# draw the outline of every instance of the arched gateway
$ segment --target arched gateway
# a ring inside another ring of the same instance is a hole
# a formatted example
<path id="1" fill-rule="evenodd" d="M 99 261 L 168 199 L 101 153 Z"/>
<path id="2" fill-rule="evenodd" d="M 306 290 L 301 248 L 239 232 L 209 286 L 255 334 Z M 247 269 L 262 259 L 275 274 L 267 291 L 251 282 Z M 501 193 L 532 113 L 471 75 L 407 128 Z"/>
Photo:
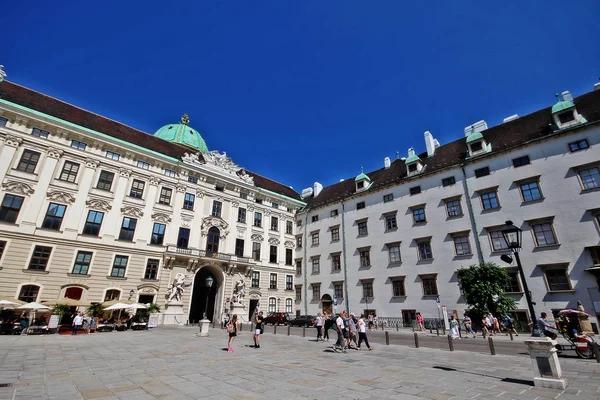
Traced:
<path id="1" fill-rule="evenodd" d="M 217 306 L 218 295 L 223 284 L 223 280 L 222 273 L 217 268 L 207 265 L 198 270 L 194 277 L 193 286 L 191 294 L 189 313 L 189 323 L 195 323 L 202 320 L 206 311 L 206 317 L 213 322 L 215 315 L 218 319 Z M 212 283 L 211 287 L 207 287 L 207 280 L 210 276 Z"/>

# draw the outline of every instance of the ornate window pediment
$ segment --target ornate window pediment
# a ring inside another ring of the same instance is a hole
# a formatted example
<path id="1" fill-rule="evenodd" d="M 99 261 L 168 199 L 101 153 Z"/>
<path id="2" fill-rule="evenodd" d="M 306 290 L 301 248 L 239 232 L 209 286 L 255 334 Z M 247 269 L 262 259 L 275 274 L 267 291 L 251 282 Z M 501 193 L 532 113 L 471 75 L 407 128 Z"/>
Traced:
<path id="1" fill-rule="evenodd" d="M 104 211 L 109 211 L 112 207 L 112 205 L 108 202 L 104 200 L 91 198 L 86 201 L 86 204 L 88 208 L 98 209 Z"/>
<path id="2" fill-rule="evenodd" d="M 73 204 L 75 201 L 75 197 L 71 194 L 67 192 L 61 191 L 53 191 L 47 193 L 47 197 L 49 200 L 62 202 L 64 203 Z"/>
<path id="3" fill-rule="evenodd" d="M 168 223 L 171 222 L 171 215 L 163 213 L 155 213 L 151 215 L 151 218 L 156 221 L 164 223 Z"/>
<path id="4" fill-rule="evenodd" d="M 207 153 L 203 153 L 201 156 L 197 153 L 195 154 L 185 153 L 182 159 L 185 163 L 209 166 L 217 169 L 229 175 L 232 175 L 250 185 L 254 185 L 253 177 L 247 174 L 245 170 L 234 163 L 226 153 L 220 154 L 216 149 Z M 201 157 L 205 161 L 201 162 Z"/>
<path id="5" fill-rule="evenodd" d="M 201 227 L 201 232 L 202 236 L 207 236 L 208 232 L 211 227 L 215 227 L 219 229 L 221 233 L 220 239 L 224 239 L 229 232 L 228 227 L 229 229 L 229 224 L 221 218 L 212 216 L 204 217 Z"/>
<path id="6" fill-rule="evenodd" d="M 284 246 L 287 248 L 295 248 L 295 243 L 292 241 L 285 241 Z"/>
<path id="7" fill-rule="evenodd" d="M 34 190 L 29 184 L 21 182 L 12 181 L 10 182 L 4 183 L 2 184 L 2 188 L 6 191 L 26 195 L 30 195 L 34 193 Z"/>
<path id="8" fill-rule="evenodd" d="M 264 238 L 262 235 L 258 234 L 252 234 L 251 236 L 251 240 L 259 242 L 261 242 L 265 239 Z"/>
<path id="9" fill-rule="evenodd" d="M 137 207 L 130 206 L 126 206 L 126 207 L 121 208 L 121 213 L 124 215 L 139 218 L 143 216 L 143 210 Z"/>

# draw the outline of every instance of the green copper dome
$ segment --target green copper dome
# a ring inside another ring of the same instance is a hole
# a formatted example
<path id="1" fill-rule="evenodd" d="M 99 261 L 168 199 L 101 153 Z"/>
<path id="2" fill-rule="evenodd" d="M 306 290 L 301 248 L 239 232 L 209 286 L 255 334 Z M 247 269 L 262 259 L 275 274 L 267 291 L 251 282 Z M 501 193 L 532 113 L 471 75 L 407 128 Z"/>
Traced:
<path id="1" fill-rule="evenodd" d="M 364 173 L 362 166 L 361 168 L 361 172 L 357 177 L 356 175 L 355 182 L 362 180 L 365 180 L 370 181 L 370 178 L 365 174 Z"/>
<path id="2" fill-rule="evenodd" d="M 556 93 L 557 102 L 552 108 L 552 113 L 556 113 L 572 107 L 574 107 L 574 103 L 571 101 L 566 100 L 557 94 Z"/>
<path id="3" fill-rule="evenodd" d="M 157 130 L 154 135 L 155 136 L 161 139 L 187 147 L 197 152 L 204 153 L 208 153 L 208 149 L 204 140 L 199 132 L 189 126 L 189 117 L 185 114 L 184 114 L 179 124 L 172 124 L 166 125 Z"/>
<path id="4" fill-rule="evenodd" d="M 483 139 L 483 135 L 480 132 L 476 131 L 475 130 L 474 126 L 472 126 L 471 132 L 467 138 L 466 141 L 466 143 L 470 143 L 474 141 Z"/>

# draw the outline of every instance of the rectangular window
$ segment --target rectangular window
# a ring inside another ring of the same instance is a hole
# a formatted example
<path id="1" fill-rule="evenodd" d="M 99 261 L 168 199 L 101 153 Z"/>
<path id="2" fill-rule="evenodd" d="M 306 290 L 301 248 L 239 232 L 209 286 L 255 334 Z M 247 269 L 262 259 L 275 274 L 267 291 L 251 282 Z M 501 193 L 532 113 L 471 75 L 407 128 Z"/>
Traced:
<path id="1" fill-rule="evenodd" d="M 40 154 L 41 153 L 29 150 L 24 150 L 18 165 L 17 170 L 29 173 L 34 173 L 35 170 L 40 157 Z"/>
<path id="2" fill-rule="evenodd" d="M 119 161 L 120 157 L 120 154 L 115 152 L 109 151 L 107 151 L 105 155 L 105 157 L 116 161 Z"/>
<path id="3" fill-rule="evenodd" d="M 296 302 L 301 301 L 302 297 L 302 286 L 296 286 L 295 288 Z"/>
<path id="4" fill-rule="evenodd" d="M 409 189 L 410 195 L 414 195 L 422 193 L 421 192 L 421 188 L 420 186 L 416 186 Z"/>
<path id="5" fill-rule="evenodd" d="M 392 282 L 393 297 L 402 297 L 406 296 L 405 289 L 405 283 L 404 279 L 393 279 Z"/>
<path id="6" fill-rule="evenodd" d="M 277 250 L 278 252 L 277 246 L 270 246 L 269 261 L 271 263 L 277 263 Z"/>
<path id="7" fill-rule="evenodd" d="M 195 195 L 191 193 L 185 193 L 183 207 L 183 209 L 190 210 L 194 211 Z"/>
<path id="8" fill-rule="evenodd" d="M 82 251 L 78 251 L 74 265 L 72 271 L 73 274 L 77 274 L 86 275 L 88 274 L 92 256 L 93 252 Z"/>
<path id="9" fill-rule="evenodd" d="M 389 261 L 390 264 L 396 264 L 401 263 L 401 259 L 400 246 L 399 244 L 394 244 L 392 245 L 388 245 Z"/>
<path id="10" fill-rule="evenodd" d="M 254 219 L 254 226 L 257 227 L 261 228 L 262 226 L 262 213 L 258 212 L 255 212 Z"/>
<path id="11" fill-rule="evenodd" d="M 530 164 L 530 159 L 528 155 L 527 155 L 513 159 L 512 160 L 513 167 L 516 168 L 526 165 Z"/>
<path id="12" fill-rule="evenodd" d="M 269 298 L 268 305 L 268 312 L 270 313 L 274 313 L 276 310 L 276 299 L 274 298 Z"/>
<path id="13" fill-rule="evenodd" d="M 36 245 L 34 249 L 33 253 L 28 266 L 28 269 L 31 270 L 45 271 L 47 267 L 52 250 L 52 247 L 49 247 Z"/>
<path id="14" fill-rule="evenodd" d="M 69 161 L 65 161 L 63 168 L 59 177 L 59 180 L 66 181 L 66 182 L 75 183 L 75 182 L 80 166 L 78 163 L 71 162 Z"/>
<path id="15" fill-rule="evenodd" d="M 42 138 L 48 138 L 49 134 L 49 132 L 45 130 L 44 130 L 34 127 L 32 131 L 32 136 Z"/>
<path id="16" fill-rule="evenodd" d="M 480 195 L 482 203 L 483 209 L 484 210 L 489 210 L 499 208 L 499 204 L 497 195 L 498 194 L 494 191 L 490 192 L 487 192 Z"/>
<path id="17" fill-rule="evenodd" d="M 417 243 L 418 252 L 418 256 L 419 260 L 428 260 L 433 259 L 432 249 L 430 240 L 426 240 L 428 241 L 421 241 Z"/>
<path id="18" fill-rule="evenodd" d="M 253 259 L 256 261 L 260 261 L 261 257 L 261 243 L 255 242 L 253 242 L 252 255 Z"/>
<path id="19" fill-rule="evenodd" d="M 302 273 L 302 262 L 301 260 L 297 260 L 296 263 L 296 273 L 297 275 L 301 275 Z"/>
<path id="20" fill-rule="evenodd" d="M 190 175 L 188 175 L 188 182 L 193 184 L 197 184 L 198 182 L 198 177 Z"/>
<path id="21" fill-rule="evenodd" d="M 296 222 L 296 226 L 299 227 L 303 226 L 302 225 L 302 220 L 297 220 Z"/>
<path id="22" fill-rule="evenodd" d="M 600 168 L 596 167 L 591 168 L 579 171 L 579 175 L 582 183 L 583 189 L 591 189 L 600 187 Z"/>
<path id="23" fill-rule="evenodd" d="M 45 217 L 43 222 L 42 227 L 48 229 L 59 230 L 61 226 L 64 216 L 66 210 L 66 206 L 64 205 L 54 203 L 50 203 Z"/>
<path id="24" fill-rule="evenodd" d="M 426 296 L 437 296 L 438 294 L 437 281 L 436 277 L 422 277 L 423 295 Z"/>
<path id="25" fill-rule="evenodd" d="M 96 211 L 90 210 L 87 217 L 85 225 L 84 224 L 83 234 L 89 235 L 98 236 L 101 226 L 103 219 L 104 213 Z"/>
<path id="26" fill-rule="evenodd" d="M 33 302 L 35 302 L 39 293 L 39 286 L 35 285 L 23 285 L 21 288 L 18 299 L 26 303 Z"/>
<path id="27" fill-rule="evenodd" d="M 320 284 L 314 284 L 313 282 L 312 287 L 312 299 L 313 301 L 317 301 L 320 300 Z"/>
<path id="28" fill-rule="evenodd" d="M 459 199 L 455 199 L 453 200 L 448 200 L 445 202 L 446 206 L 446 209 L 448 217 L 455 217 L 462 216 L 463 214 L 461 205 Z"/>
<path id="29" fill-rule="evenodd" d="M 151 237 L 151 244 L 158 245 L 163 245 L 164 237 L 166 226 L 165 224 L 155 223 L 154 224 L 153 229 Z"/>
<path id="30" fill-rule="evenodd" d="M 286 221 L 286 234 L 292 235 L 293 233 L 293 225 L 292 221 Z"/>
<path id="31" fill-rule="evenodd" d="M 320 257 L 313 257 L 311 261 L 312 263 L 312 273 L 315 274 L 319 274 L 320 272 Z"/>
<path id="32" fill-rule="evenodd" d="M 456 236 L 453 238 L 455 249 L 455 253 L 457 256 L 470 255 L 471 255 L 471 252 L 469 240 L 468 236 Z"/>
<path id="33" fill-rule="evenodd" d="M 159 264 L 160 260 L 158 259 L 148 259 L 144 276 L 144 279 L 151 280 L 155 280 L 157 279 Z"/>
<path id="34" fill-rule="evenodd" d="M 271 225 L 270 229 L 273 231 L 278 231 L 278 218 L 272 216 L 271 219 Z"/>
<path id="35" fill-rule="evenodd" d="M 177 243 L 177 248 L 187 249 L 189 245 L 190 229 L 182 227 L 179 228 Z"/>
<path id="36" fill-rule="evenodd" d="M 270 276 L 270 284 L 269 288 L 272 289 L 277 289 L 277 274 L 275 273 L 271 273 Z"/>
<path id="37" fill-rule="evenodd" d="M 279 204 L 274 202 L 273 202 L 271 206 L 273 206 L 271 207 L 277 209 L 279 208 Z"/>
<path id="38" fill-rule="evenodd" d="M 372 298 L 374 297 L 373 288 L 373 284 L 370 280 L 369 282 L 363 281 L 362 284 L 363 294 L 363 298 Z"/>
<path id="39" fill-rule="evenodd" d="M 126 270 L 128 262 L 128 256 L 117 255 L 114 260 L 111 272 L 111 276 L 114 277 L 124 277 L 125 275 Z"/>
<path id="40" fill-rule="evenodd" d="M 161 204 L 166 205 L 170 205 L 172 194 L 172 189 L 164 187 L 162 187 L 160 192 L 159 199 L 158 203 Z"/>
<path id="41" fill-rule="evenodd" d="M 573 111 L 566 111 L 568 112 L 564 112 L 558 115 L 558 118 L 561 124 L 564 124 L 575 120 L 575 117 Z"/>
<path id="42" fill-rule="evenodd" d="M 23 203 L 24 197 L 7 194 L 4 197 L 4 198 L 0 207 L 0 221 L 11 223 L 15 223 L 16 221 Z"/>
<path id="43" fill-rule="evenodd" d="M 5 241 L 0 241 L 0 260 L 1 260 L 6 247 L 7 242 Z"/>
<path id="44" fill-rule="evenodd" d="M 150 164 L 149 163 L 144 161 L 138 160 L 137 163 L 137 167 L 144 169 L 149 170 L 150 166 Z"/>
<path id="45" fill-rule="evenodd" d="M 482 167 L 484 168 L 477 169 L 473 172 L 475 172 L 475 177 L 478 178 L 489 175 L 490 173 L 489 167 Z"/>
<path id="46" fill-rule="evenodd" d="M 297 236 L 296 238 L 296 242 L 297 248 L 302 248 L 303 243 L 302 236 Z"/>
<path id="47" fill-rule="evenodd" d="M 315 215 L 311 217 L 311 222 L 317 222 L 319 218 L 318 219 L 318 215 Z M 301 223 L 300 221 L 300 225 L 301 227 Z"/>
<path id="48" fill-rule="evenodd" d="M 333 217 L 338 216 L 338 210 L 336 209 L 332 210 L 331 209 L 330 216 Z"/>
<path id="49" fill-rule="evenodd" d="M 340 254 L 331 254 L 332 270 L 333 271 L 340 271 L 341 269 L 341 259 Z"/>
<path id="50" fill-rule="evenodd" d="M 255 203 L 260 204 L 264 203 L 263 202 L 263 199 L 261 198 L 255 198 Z"/>
<path id="51" fill-rule="evenodd" d="M 216 201 L 213 201 L 212 214 L 212 216 L 217 217 L 221 217 L 222 209 L 222 202 L 218 201 L 214 200 Z"/>
<path id="52" fill-rule="evenodd" d="M 164 175 L 170 177 L 175 178 L 176 176 L 176 172 L 170 169 L 164 168 Z"/>
<path id="53" fill-rule="evenodd" d="M 134 236 L 135 230 L 137 223 L 137 219 L 134 218 L 124 217 L 122 223 L 119 236 L 119 240 L 132 241 Z"/>
<path id="54" fill-rule="evenodd" d="M 408 165 L 408 172 L 411 173 L 417 172 L 417 164 L 415 163 Z"/>
<path id="55" fill-rule="evenodd" d="M 240 192 L 240 198 L 245 199 L 249 198 L 248 197 L 248 193 L 246 192 Z"/>
<path id="56" fill-rule="evenodd" d="M 107 171 L 102 170 L 104 171 L 101 171 L 97 185 L 97 189 L 99 189 L 109 191 L 111 190 L 112 185 L 114 177 L 114 173 Z"/>
<path id="57" fill-rule="evenodd" d="M 319 243 L 319 232 L 315 232 L 311 234 L 312 240 L 312 245 L 318 245 Z"/>
<path id="58" fill-rule="evenodd" d="M 285 289 L 288 290 L 293 290 L 293 276 L 291 275 L 286 275 L 286 285 Z"/>
<path id="59" fill-rule="evenodd" d="M 586 149 L 589 147 L 588 141 L 586 139 L 582 139 L 568 144 L 570 152 L 575 152 Z"/>
<path id="60" fill-rule="evenodd" d="M 442 179 L 442 183 L 443 187 L 445 187 L 450 186 L 455 184 L 455 177 L 453 176 L 450 177 Z"/>
<path id="61" fill-rule="evenodd" d="M 397 221 L 395 213 L 390 215 L 386 215 L 385 218 L 385 224 L 386 230 L 393 230 L 397 229 Z"/>
<path id="62" fill-rule="evenodd" d="M 245 242 L 244 239 L 242 239 L 236 238 L 235 253 L 236 256 L 240 257 L 244 257 L 244 246 Z"/>
<path id="63" fill-rule="evenodd" d="M 383 199 L 384 203 L 393 201 L 394 200 L 394 196 L 391 192 L 390 194 L 387 194 L 383 196 Z"/>
<path id="64" fill-rule="evenodd" d="M 331 229 L 331 241 L 338 241 L 340 240 L 339 233 L 339 227 L 334 227 L 332 228 Z"/>
<path id="65" fill-rule="evenodd" d="M 335 283 L 334 286 L 334 295 L 338 300 L 344 298 L 343 289 L 343 283 Z"/>
<path id="66" fill-rule="evenodd" d="M 360 259 L 360 267 L 368 267 L 371 265 L 370 260 L 370 250 L 366 249 L 367 250 L 361 250 L 359 251 Z"/>
<path id="67" fill-rule="evenodd" d="M 222 192 L 224 192 L 225 188 L 225 186 L 223 184 L 217 183 L 215 185 L 215 190 Z"/>
<path id="68" fill-rule="evenodd" d="M 518 272 L 514 271 L 508 271 L 508 274 L 509 278 L 504 287 L 504 291 L 507 293 L 518 293 L 522 292 L 520 285 L 519 276 Z"/>
<path id="69" fill-rule="evenodd" d="M 533 224 L 532 227 L 536 244 L 537 247 L 542 246 L 548 246 L 558 244 L 554 233 L 552 223 L 540 223 L 538 224 Z"/>
<path id="70" fill-rule="evenodd" d="M 237 222 L 240 223 L 246 223 L 246 209 L 242 208 L 238 208 L 238 215 Z"/>
<path id="71" fill-rule="evenodd" d="M 566 268 L 562 268 L 558 269 L 552 268 L 554 269 L 548 269 L 544 271 L 550 292 L 571 290 L 572 289 L 567 270 Z"/>
<path id="72" fill-rule="evenodd" d="M 364 209 L 366 207 L 365 202 L 358 202 L 356 205 L 357 210 Z"/>
<path id="73" fill-rule="evenodd" d="M 134 179 L 131 187 L 129 196 L 133 198 L 142 199 L 144 190 L 145 188 L 145 183 L 144 181 L 136 180 Z"/>
<path id="74" fill-rule="evenodd" d="M 363 189 L 364 187 L 364 181 L 360 181 L 355 185 L 357 185 L 357 189 Z"/>
<path id="75" fill-rule="evenodd" d="M 492 231 L 488 233 L 490 234 L 489 235 L 492 246 L 492 250 L 495 251 L 503 251 L 508 249 L 508 246 L 501 232 L 502 231 Z"/>
<path id="76" fill-rule="evenodd" d="M 258 271 L 253 271 L 252 274 L 251 283 L 251 287 L 255 288 L 259 288 L 260 286 L 260 272 Z"/>
<path id="77" fill-rule="evenodd" d="M 476 142 L 474 142 L 470 144 L 471 153 L 474 153 L 479 152 L 483 150 L 483 143 L 480 141 Z"/>
<path id="78" fill-rule="evenodd" d="M 8 121 L 8 119 L 3 117 L 0 117 L 0 127 L 5 127 L 7 125 Z"/>
<path id="79" fill-rule="evenodd" d="M 527 182 L 529 183 L 524 183 L 519 186 L 522 196 L 524 202 L 534 201 L 542 198 L 541 190 L 540 190 L 538 182 Z"/>
<path id="80" fill-rule="evenodd" d="M 292 249 L 288 248 L 286 248 L 286 254 L 285 261 L 285 265 L 292 266 L 293 264 L 293 253 Z"/>
<path id="81" fill-rule="evenodd" d="M 71 143 L 71 147 L 74 148 L 81 150 L 85 150 L 87 146 L 87 144 L 83 142 L 76 140 L 72 140 Z"/>
<path id="82" fill-rule="evenodd" d="M 358 222 L 358 234 L 359 236 L 363 236 L 368 235 L 368 230 L 367 221 L 360 221 L 362 222 Z"/>
<path id="83" fill-rule="evenodd" d="M 425 209 L 423 208 L 416 208 L 412 210 L 413 218 L 413 220 L 415 224 L 421 223 L 425 223 L 426 221 Z"/>

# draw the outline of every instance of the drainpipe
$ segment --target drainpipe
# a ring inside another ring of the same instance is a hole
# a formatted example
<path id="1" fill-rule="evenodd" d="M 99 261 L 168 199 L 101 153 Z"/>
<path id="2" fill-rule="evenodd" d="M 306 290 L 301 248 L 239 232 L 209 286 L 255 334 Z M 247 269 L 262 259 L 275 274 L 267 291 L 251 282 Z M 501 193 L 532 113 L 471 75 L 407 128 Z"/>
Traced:
<path id="1" fill-rule="evenodd" d="M 350 310 L 349 305 L 349 294 L 348 290 L 347 271 L 347 254 L 346 250 L 345 229 L 345 206 L 343 201 L 341 202 L 342 210 L 342 215 L 341 213 L 342 221 L 342 242 L 343 260 L 344 282 L 345 301 L 346 309 L 349 313 Z"/>
<path id="2" fill-rule="evenodd" d="M 305 215 L 304 227 L 303 242 L 304 251 L 303 252 L 303 264 L 304 264 L 302 268 L 304 279 L 303 291 L 304 315 L 308 315 L 307 304 L 308 299 L 307 296 L 308 290 L 307 285 L 307 264 L 308 266 L 307 259 L 307 230 L 308 212 L 306 212 Z"/>
<path id="3" fill-rule="evenodd" d="M 463 176 L 463 180 L 462 178 L 464 193 L 466 198 L 466 202 L 470 220 L 476 247 L 477 255 L 480 264 L 484 263 L 483 255 L 480 242 L 472 204 L 471 202 L 471 198 L 468 186 L 466 172 L 464 168 L 464 164 L 460 164 Z"/>

